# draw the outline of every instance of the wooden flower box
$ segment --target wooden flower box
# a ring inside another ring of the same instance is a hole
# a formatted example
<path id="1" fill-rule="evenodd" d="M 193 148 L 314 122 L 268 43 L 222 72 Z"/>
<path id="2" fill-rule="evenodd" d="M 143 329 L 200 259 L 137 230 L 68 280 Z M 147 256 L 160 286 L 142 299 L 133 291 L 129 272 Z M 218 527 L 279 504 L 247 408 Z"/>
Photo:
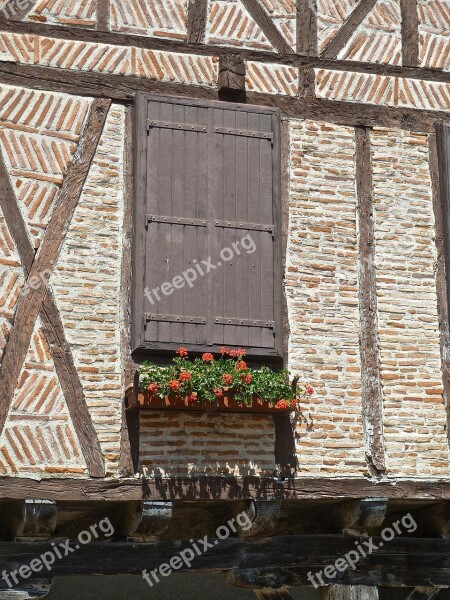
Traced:
<path id="1" fill-rule="evenodd" d="M 186 411 L 230 413 L 277 414 L 289 414 L 293 409 L 284 409 L 276 408 L 274 404 L 267 402 L 255 396 L 251 404 L 243 404 L 234 400 L 234 394 L 231 390 L 228 392 L 224 392 L 224 397 L 211 404 L 207 403 L 192 402 L 188 397 L 182 397 L 177 394 L 172 394 L 162 399 L 148 391 L 143 391 L 134 385 L 130 385 L 126 391 L 126 404 L 127 410 L 159 410 Z"/>

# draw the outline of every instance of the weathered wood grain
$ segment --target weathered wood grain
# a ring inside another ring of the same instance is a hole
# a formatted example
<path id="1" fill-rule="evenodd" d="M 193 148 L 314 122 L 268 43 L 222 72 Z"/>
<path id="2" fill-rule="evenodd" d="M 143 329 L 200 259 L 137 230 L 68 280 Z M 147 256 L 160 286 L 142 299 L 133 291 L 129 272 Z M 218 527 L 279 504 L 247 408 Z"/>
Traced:
<path id="1" fill-rule="evenodd" d="M 48 289 L 40 311 L 45 337 L 48 343 L 60 384 L 65 397 L 70 416 L 76 432 L 88 469 L 89 474 L 94 477 L 105 477 L 104 464 L 100 445 L 86 403 L 83 390 L 75 365 L 70 347 L 66 339 L 64 329 L 59 312 L 52 294 Z M 26 230 L 26 226 L 16 200 L 4 162 L 3 153 L 0 147 L 0 200 L 7 225 L 17 247 L 26 278 L 30 275 L 35 257 L 34 251 Z"/>
<path id="2" fill-rule="evenodd" d="M 5 84 L 40 90 L 62 92 L 84 96 L 110 99 L 132 104 L 137 91 L 176 96 L 178 95 L 198 99 L 218 99 L 217 90 L 211 88 L 191 86 L 124 76 L 71 71 L 44 67 L 6 63 L 0 63 L 0 77 Z M 413 131 L 430 132 L 434 131 L 436 122 L 450 123 L 450 112 L 432 111 L 407 108 L 395 108 L 369 105 L 365 104 L 303 98 L 292 98 L 274 95 L 247 92 L 247 103 L 252 104 L 280 108 L 286 116 L 296 118 L 307 118 L 327 121 L 344 125 L 355 126 L 363 125 L 371 127 L 375 126 L 390 127 Z"/>
<path id="3" fill-rule="evenodd" d="M 106 32 L 110 30 L 110 0 L 97 0 L 97 25 L 96 27 L 98 31 L 104 31 Z"/>
<path id="4" fill-rule="evenodd" d="M 229 54 L 230 47 L 208 44 L 194 44 L 173 40 L 120 33 L 113 33 L 73 27 L 54 26 L 50 24 L 12 21 L 2 19 L 0 14 L 0 31 L 27 34 L 45 35 L 53 39 L 110 44 L 114 46 L 131 46 L 153 50 L 193 54 L 217 57 Z M 352 72 L 359 72 L 408 77 L 432 81 L 450 82 L 450 72 L 437 69 L 425 68 L 416 68 L 384 64 L 367 63 L 349 60 L 335 60 L 331 58 L 307 56 L 301 54 L 269 52 L 242 48 L 239 53 L 243 60 L 261 61 L 261 62 L 312 68 L 334 69 Z"/>
<path id="5" fill-rule="evenodd" d="M 77 204 L 100 137 L 111 101 L 98 99 L 93 102 L 83 134 L 68 169 L 58 196 L 39 252 L 32 264 L 29 274 L 29 278 L 37 276 L 44 271 L 51 272 L 64 238 L 65 233 Z M 41 310 L 47 291 L 46 286 L 41 286 L 21 299 L 18 306 L 10 336 L 6 344 L 0 375 L 0 431 L 2 431 L 31 339 L 37 316 Z"/>
<path id="6" fill-rule="evenodd" d="M 374 498 L 386 498 L 393 501 L 433 501 L 450 500 L 450 482 L 402 480 L 374 480 L 359 478 L 338 479 L 320 478 L 302 478 L 282 480 L 277 478 L 203 476 L 201 477 L 175 477 L 144 479 L 93 479 L 89 480 L 71 479 L 44 479 L 39 481 L 25 478 L 4 477 L 0 479 L 0 500 L 18 500 L 28 498 L 40 498 L 59 501 L 70 500 L 74 502 L 93 501 L 113 502 L 122 501 L 136 501 L 147 499 L 160 501 L 183 500 L 231 500 L 254 499 L 269 500 L 273 499 L 300 500 Z"/>
<path id="7" fill-rule="evenodd" d="M 218 89 L 219 93 L 223 92 L 235 94 L 240 94 L 245 91 L 245 82 L 246 70 L 245 63 L 239 55 L 234 54 L 230 54 L 219 57 L 219 66 Z"/>
<path id="8" fill-rule="evenodd" d="M 450 307 L 450 127 L 440 123 L 429 137 L 429 149 L 430 171 L 432 186 L 436 233 L 435 239 L 437 252 L 436 273 L 437 294 L 440 338 L 440 347 L 443 377 L 444 394 L 447 422 L 446 431 L 450 445 L 450 358 L 448 350 L 450 346 L 450 321 L 449 317 Z"/>
<path id="9" fill-rule="evenodd" d="M 323 572 L 324 565 L 334 564 L 337 558 L 342 557 L 355 547 L 353 539 L 336 536 L 280 536 L 254 542 L 230 538 L 219 541 L 217 545 L 195 558 L 192 564 L 183 564 L 179 570 L 192 572 L 236 569 L 241 574 L 252 572 L 254 580 L 260 572 L 263 579 L 271 571 L 285 579 L 285 585 L 311 585 L 307 573 Z M 381 537 L 372 537 L 372 544 L 378 549 L 358 562 L 354 569 L 348 568 L 334 579 L 324 581 L 331 584 L 362 585 L 419 586 L 428 581 L 432 581 L 434 586 L 448 586 L 450 582 L 450 570 L 448 566 L 450 540 L 409 538 L 405 536 L 400 536 L 380 547 Z M 76 551 L 53 563 L 52 572 L 55 576 L 72 575 L 106 575 L 129 574 L 141 575 L 144 568 L 149 572 L 165 563 L 187 546 L 177 540 L 146 544 L 119 542 L 95 543 L 83 545 Z M 21 564 L 29 564 L 31 560 L 52 549 L 49 543 L 4 543 L 0 544 L 0 569 L 8 572 Z"/>
<path id="10" fill-rule="evenodd" d="M 297 26 L 297 53 L 311 57 L 317 57 L 318 53 L 317 22 L 317 4 L 309 0 L 297 0 L 297 12 L 296 16 Z"/>
<path id="11" fill-rule="evenodd" d="M 340 51 L 345 47 L 347 43 L 366 17 L 376 4 L 377 0 L 361 0 L 361 1 L 352 12 L 346 20 L 338 32 L 330 41 L 322 52 L 320 57 L 327 58 L 336 58 Z"/>
<path id="12" fill-rule="evenodd" d="M 359 295 L 360 317 L 360 336 L 363 419 L 365 435 L 365 451 L 369 469 L 372 475 L 380 476 L 385 470 L 385 454 L 383 434 L 382 403 L 382 393 L 380 372 L 379 355 L 375 261 L 375 248 L 373 214 L 373 196 L 372 173 L 370 141 L 370 132 L 368 128 L 355 128 L 356 142 L 356 168 L 358 203 L 359 245 Z"/>
<path id="13" fill-rule="evenodd" d="M 417 0 L 400 0 L 401 16 L 402 50 L 402 62 L 403 66 L 412 67 L 417 67 L 419 63 L 419 36 L 418 27 L 419 25 Z"/>
<path id="14" fill-rule="evenodd" d="M 204 43 L 205 39 L 205 35 L 207 15 L 207 0 L 190 0 L 188 4 L 187 38 L 189 43 L 198 44 Z"/>

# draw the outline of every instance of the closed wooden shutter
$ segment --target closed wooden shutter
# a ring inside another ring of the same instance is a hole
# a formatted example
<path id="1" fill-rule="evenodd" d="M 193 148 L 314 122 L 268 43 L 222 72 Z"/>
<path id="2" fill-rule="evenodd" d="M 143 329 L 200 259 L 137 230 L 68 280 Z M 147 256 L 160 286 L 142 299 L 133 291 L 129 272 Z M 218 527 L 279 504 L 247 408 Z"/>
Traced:
<path id="1" fill-rule="evenodd" d="M 198 351 L 215 351 L 222 345 L 247 348 L 252 355 L 279 355 L 281 288 L 280 238 L 278 115 L 276 111 L 225 103 L 162 98 L 140 95 L 137 104 L 136 134 L 135 287 L 135 348 L 169 350 L 181 344 Z"/>

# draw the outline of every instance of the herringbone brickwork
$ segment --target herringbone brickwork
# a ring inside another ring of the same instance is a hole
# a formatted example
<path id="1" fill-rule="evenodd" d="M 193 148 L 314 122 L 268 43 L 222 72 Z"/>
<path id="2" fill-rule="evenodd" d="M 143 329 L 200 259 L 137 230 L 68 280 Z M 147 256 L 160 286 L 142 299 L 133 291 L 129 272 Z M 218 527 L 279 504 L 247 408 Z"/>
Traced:
<path id="1" fill-rule="evenodd" d="M 0 473 L 4 475 L 8 474 L 29 475 L 81 475 L 86 473 L 86 465 L 64 399 L 44 335 L 38 321 L 18 384 L 10 411 L 0 441 Z"/>
<path id="2" fill-rule="evenodd" d="M 111 0 L 111 31 L 126 32 L 141 35 L 171 38 L 185 40 L 187 36 L 187 12 L 189 0 L 129 0 L 125 2 L 121 0 Z"/>
<path id="3" fill-rule="evenodd" d="M 218 61 L 213 57 L 171 52 L 154 51 L 126 46 L 117 46 L 87 42 L 79 42 L 53 38 L 5 33 L 0 33 L 0 52 L 5 52 L 11 61 L 26 64 L 34 64 L 78 71 L 90 71 L 109 74 L 132 75 L 163 81 L 209 86 L 216 85 L 218 76 Z M 78 118 L 72 116 L 78 124 Z"/>
<path id="4" fill-rule="evenodd" d="M 296 0 L 258 0 L 258 2 L 265 11 L 271 18 L 274 24 L 291 47 L 295 50 L 296 46 Z"/>
<path id="5" fill-rule="evenodd" d="M 250 48 L 269 50 L 273 50 L 273 47 L 267 38 L 239 0 L 210 0 L 209 7 L 207 29 L 207 42 L 215 44 L 220 44 Z"/>
<path id="6" fill-rule="evenodd" d="M 246 61 L 246 86 L 248 90 L 253 92 L 275 94 L 294 96 L 298 95 L 299 87 L 299 75 L 298 68 L 279 65 L 250 61 Z"/>
<path id="7" fill-rule="evenodd" d="M 450 84 L 398 77 L 330 70 L 318 69 L 316 73 L 316 96 L 320 98 L 386 106 L 430 110 L 448 110 L 450 106 Z"/>
<path id="8" fill-rule="evenodd" d="M 326 46 L 335 36 L 345 21 L 361 0 L 317 0 L 317 24 L 318 46 L 319 52 L 322 52 Z"/>
<path id="9" fill-rule="evenodd" d="M 73 156 L 89 105 L 89 100 L 4 86 L 0 90 L 0 140 L 13 187 L 16 193 L 22 213 L 28 226 L 34 247 L 38 248 L 50 216 L 54 202 L 63 180 L 67 167 Z"/>
<path id="10" fill-rule="evenodd" d="M 95 27 L 96 23 L 96 0 L 78 0 L 76 3 L 71 0 L 39 0 L 28 14 L 27 19 L 31 21 L 44 22 L 69 26 L 69 25 L 88 27 Z"/>
<path id="11" fill-rule="evenodd" d="M 401 34 L 401 21 L 400 6 L 398 0 L 378 0 L 374 7 L 369 13 L 343 50 L 339 53 L 338 58 L 365 62 L 384 63 L 397 65 L 401 64 L 402 51 Z"/>
<path id="12" fill-rule="evenodd" d="M 450 2 L 443 0 L 419 0 L 418 5 L 420 43 L 419 48 L 419 56 L 421 66 L 441 69 L 450 71 Z"/>

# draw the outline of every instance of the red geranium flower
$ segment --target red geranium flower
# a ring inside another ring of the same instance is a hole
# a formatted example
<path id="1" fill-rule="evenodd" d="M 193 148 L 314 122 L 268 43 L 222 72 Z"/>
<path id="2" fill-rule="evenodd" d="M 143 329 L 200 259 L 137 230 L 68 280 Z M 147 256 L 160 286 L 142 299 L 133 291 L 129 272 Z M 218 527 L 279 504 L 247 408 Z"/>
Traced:
<path id="1" fill-rule="evenodd" d="M 236 366 L 235 365 L 236 370 L 243 370 L 247 369 L 247 363 L 246 365 L 245 361 L 237 361 Z"/>
<path id="2" fill-rule="evenodd" d="M 241 357 L 245 356 L 246 354 L 246 350 L 241 348 L 237 350 L 238 356 Z"/>
<path id="3" fill-rule="evenodd" d="M 180 347 L 176 352 L 179 356 L 183 358 L 187 356 L 188 354 L 188 352 L 186 348 L 182 347 Z"/>
<path id="4" fill-rule="evenodd" d="M 219 388 L 215 387 L 217 388 L 214 388 L 214 393 L 217 399 L 219 399 L 223 397 L 223 391 Z"/>
<path id="5" fill-rule="evenodd" d="M 180 381 L 188 381 L 191 379 L 191 375 L 189 372 L 183 371 L 182 371 L 179 376 Z"/>
<path id="6" fill-rule="evenodd" d="M 214 356 L 210 353 L 204 353 L 202 356 L 202 360 L 205 362 L 210 362 L 214 361 Z"/>
<path id="7" fill-rule="evenodd" d="M 172 391 L 177 391 L 180 389 L 180 385 L 179 381 L 175 380 L 171 380 L 168 385 Z"/>
<path id="8" fill-rule="evenodd" d="M 220 350 L 221 355 L 226 355 L 230 353 L 229 349 L 225 347 L 221 347 Z"/>
<path id="9" fill-rule="evenodd" d="M 156 393 L 158 391 L 159 387 L 157 383 L 152 383 L 148 385 L 147 390 L 151 392 L 152 393 Z"/>
<path id="10" fill-rule="evenodd" d="M 245 375 L 244 380 L 245 384 L 247 384 L 247 385 L 251 383 L 252 379 L 252 374 L 249 373 Z"/>
<path id="11" fill-rule="evenodd" d="M 310 385 L 306 386 L 305 390 L 308 395 L 312 395 L 314 393 L 314 389 L 310 386 L 308 386 Z"/>
<path id="12" fill-rule="evenodd" d="M 233 376 L 230 374 L 225 374 L 222 376 L 222 380 L 225 385 L 231 385 L 231 384 L 233 380 Z"/>
<path id="13" fill-rule="evenodd" d="M 276 405 L 276 408 L 281 409 L 285 409 L 289 408 L 289 406 L 286 400 L 282 399 L 278 401 Z"/>
<path id="14" fill-rule="evenodd" d="M 196 392 L 194 392 L 190 395 L 189 400 L 191 402 L 196 402 L 198 398 Z"/>
<path id="15" fill-rule="evenodd" d="M 234 358 L 238 358 L 240 356 L 238 352 L 238 350 L 231 350 L 229 353 L 230 357 Z"/>
<path id="16" fill-rule="evenodd" d="M 292 408 L 297 409 L 298 409 L 298 401 L 294 399 L 292 401 L 291 399 L 290 405 Z"/>

